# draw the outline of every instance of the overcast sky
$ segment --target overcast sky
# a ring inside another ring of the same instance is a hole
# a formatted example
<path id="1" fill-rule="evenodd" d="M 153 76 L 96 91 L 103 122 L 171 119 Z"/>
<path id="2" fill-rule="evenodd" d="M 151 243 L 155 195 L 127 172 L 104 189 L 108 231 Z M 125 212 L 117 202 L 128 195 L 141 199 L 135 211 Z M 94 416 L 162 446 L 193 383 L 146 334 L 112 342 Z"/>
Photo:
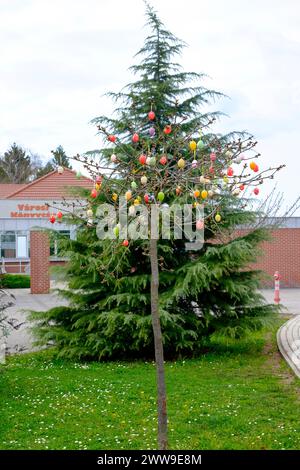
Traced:
<path id="1" fill-rule="evenodd" d="M 109 90 L 118 91 L 133 78 L 128 71 L 135 53 L 141 47 L 146 31 L 144 25 L 144 3 L 140 0 L 0 0 L 0 58 L 1 62 L 0 85 L 0 154 L 14 141 L 39 154 L 45 161 L 51 156 L 50 151 L 61 143 L 69 156 L 97 147 L 99 140 L 89 122 L 94 116 L 111 113 L 112 107 L 110 101 L 102 95 Z M 170 30 L 188 43 L 181 59 L 184 70 L 204 72 L 211 77 L 203 82 L 206 86 L 220 90 L 231 97 L 217 103 L 217 108 L 229 114 L 217 127 L 221 130 L 249 130 L 259 141 L 258 149 L 262 154 L 261 165 L 277 165 L 284 162 L 288 167 L 278 176 L 278 188 L 286 194 L 286 204 L 299 195 L 300 158 L 299 153 L 300 93 L 300 0 L 151 0 L 152 5 L 159 11 L 160 16 Z M 267 193 L 271 188 L 267 184 L 263 192 Z"/>

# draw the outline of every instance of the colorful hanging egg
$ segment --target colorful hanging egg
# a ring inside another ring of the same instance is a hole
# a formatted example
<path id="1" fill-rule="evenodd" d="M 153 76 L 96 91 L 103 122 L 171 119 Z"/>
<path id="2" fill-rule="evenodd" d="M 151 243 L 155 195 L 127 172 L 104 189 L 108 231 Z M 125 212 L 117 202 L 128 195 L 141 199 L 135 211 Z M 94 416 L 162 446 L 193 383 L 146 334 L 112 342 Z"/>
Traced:
<path id="1" fill-rule="evenodd" d="M 221 216 L 218 212 L 215 216 L 215 220 L 216 222 L 220 222 L 221 220 Z"/>
<path id="2" fill-rule="evenodd" d="M 115 163 L 117 160 L 117 156 L 114 154 L 112 154 L 111 157 L 111 162 Z"/>
<path id="3" fill-rule="evenodd" d="M 214 196 L 214 191 L 212 190 L 208 190 L 208 195 L 210 198 Z"/>
<path id="4" fill-rule="evenodd" d="M 56 215 L 56 216 L 58 219 L 62 219 L 63 215 L 61 211 L 58 211 Z"/>
<path id="5" fill-rule="evenodd" d="M 147 184 L 148 179 L 147 178 L 146 176 L 142 176 L 141 178 L 141 182 L 143 185 Z"/>
<path id="6" fill-rule="evenodd" d="M 133 204 L 131 207 L 130 205 L 128 212 L 130 216 L 134 216 L 135 214 L 135 208 Z"/>
<path id="7" fill-rule="evenodd" d="M 193 196 L 196 198 L 200 197 L 200 191 L 199 190 L 195 190 L 193 193 Z"/>
<path id="8" fill-rule="evenodd" d="M 96 183 L 95 186 L 96 191 L 99 191 L 101 187 L 101 183 Z"/>
<path id="9" fill-rule="evenodd" d="M 233 153 L 229 150 L 228 149 L 225 153 L 225 155 L 227 158 L 231 158 L 233 155 Z"/>
<path id="10" fill-rule="evenodd" d="M 134 200 L 134 204 L 135 206 L 140 204 L 140 200 L 141 199 L 137 198 Z"/>
<path id="11" fill-rule="evenodd" d="M 150 199 L 148 194 L 145 194 L 144 196 L 144 200 L 146 204 L 148 204 Z"/>
<path id="12" fill-rule="evenodd" d="M 128 247 L 129 243 L 129 242 L 127 239 L 123 241 L 122 244 L 124 247 Z"/>
<path id="13" fill-rule="evenodd" d="M 116 136 L 114 135 L 109 135 L 108 138 L 109 141 L 113 143 L 116 141 Z"/>
<path id="14" fill-rule="evenodd" d="M 112 195 L 112 199 L 115 203 L 117 201 L 118 197 L 117 193 L 113 193 Z"/>
<path id="15" fill-rule="evenodd" d="M 139 158 L 139 161 L 141 165 L 145 165 L 146 163 L 147 158 L 146 155 L 142 154 L 141 154 Z"/>
<path id="16" fill-rule="evenodd" d="M 181 194 L 182 190 L 182 189 L 179 185 L 176 189 L 176 195 L 179 196 Z"/>
<path id="17" fill-rule="evenodd" d="M 217 159 L 216 154 L 215 152 L 211 152 L 210 155 L 210 161 L 212 161 L 212 162 L 216 161 L 216 157 Z"/>
<path id="18" fill-rule="evenodd" d="M 129 189 L 127 192 L 126 190 L 125 197 L 128 202 L 132 197 L 132 193 Z"/>
<path id="19" fill-rule="evenodd" d="M 202 189 L 201 194 L 202 199 L 206 199 L 208 195 L 208 194 L 207 190 L 203 190 Z"/>
<path id="20" fill-rule="evenodd" d="M 149 121 L 150 120 L 154 120 L 155 118 L 155 113 L 151 110 L 148 114 Z"/>
<path id="21" fill-rule="evenodd" d="M 64 170 L 65 169 L 61 166 L 58 166 L 57 170 L 58 172 L 58 174 L 63 174 Z"/>
<path id="22" fill-rule="evenodd" d="M 151 157 L 147 157 L 146 160 L 146 165 L 150 165 Z"/>
<path id="23" fill-rule="evenodd" d="M 155 128 L 154 127 L 150 127 L 149 130 L 149 134 L 152 138 L 155 134 Z"/>
<path id="24" fill-rule="evenodd" d="M 240 191 L 244 191 L 245 187 L 244 183 L 243 185 L 242 183 L 239 187 Z"/>
<path id="25" fill-rule="evenodd" d="M 166 134 L 170 134 L 172 130 L 172 129 L 171 125 L 166 125 L 164 129 L 164 133 Z"/>
<path id="26" fill-rule="evenodd" d="M 256 167 L 257 166 L 255 162 L 253 161 L 251 161 L 249 165 L 250 169 L 254 170 Z"/>
<path id="27" fill-rule="evenodd" d="M 203 141 L 200 139 L 199 140 L 197 144 L 197 148 L 200 150 L 205 146 Z"/>
<path id="28" fill-rule="evenodd" d="M 256 195 L 260 194 L 259 193 L 259 188 L 254 188 L 253 193 Z"/>
<path id="29" fill-rule="evenodd" d="M 157 197 L 160 202 L 164 202 L 163 201 L 165 197 L 164 193 L 161 191 L 160 191 L 157 196 Z"/>
<path id="30" fill-rule="evenodd" d="M 154 157 L 150 157 L 149 164 L 150 166 L 154 166 L 156 163 L 156 158 Z"/>
<path id="31" fill-rule="evenodd" d="M 232 193 L 234 196 L 238 196 L 240 194 L 240 190 L 241 189 L 238 188 L 234 189 Z"/>
<path id="32" fill-rule="evenodd" d="M 193 140 L 189 143 L 189 146 L 191 151 L 195 151 L 197 147 L 197 143 Z"/>
<path id="33" fill-rule="evenodd" d="M 200 219 L 201 220 L 197 220 L 196 223 L 196 229 L 198 230 L 202 230 L 204 227 L 204 221 Z"/>
<path id="34" fill-rule="evenodd" d="M 132 141 L 133 143 L 137 143 L 139 140 L 139 135 L 138 133 L 134 133 L 132 137 Z"/>
<path id="35" fill-rule="evenodd" d="M 88 218 L 92 218 L 93 216 L 93 210 L 92 209 L 88 209 L 87 212 L 87 216 Z"/>
<path id="36" fill-rule="evenodd" d="M 51 215 L 49 219 L 50 223 L 54 224 L 56 220 L 56 217 L 53 215 Z"/>
<path id="37" fill-rule="evenodd" d="M 137 183 L 134 181 L 132 181 L 131 184 L 131 188 L 134 190 L 138 189 L 137 188 Z"/>
<path id="38" fill-rule="evenodd" d="M 183 169 L 185 165 L 185 160 L 182 158 L 181 157 L 177 163 L 178 167 L 181 169 Z"/>
<path id="39" fill-rule="evenodd" d="M 98 193 L 97 194 L 97 190 L 95 189 L 93 189 L 90 194 L 90 195 L 92 198 L 96 198 Z"/>
<path id="40" fill-rule="evenodd" d="M 165 155 L 163 155 L 160 159 L 160 161 L 159 159 L 160 164 L 165 165 L 167 163 L 167 159 Z"/>
<path id="41" fill-rule="evenodd" d="M 234 173 L 232 166 L 231 168 L 230 166 L 227 170 L 227 175 L 230 177 L 232 177 Z"/>
<path id="42" fill-rule="evenodd" d="M 118 237 L 119 235 L 119 225 L 116 225 L 113 230 L 115 236 Z"/>
<path id="43" fill-rule="evenodd" d="M 197 160 L 193 159 L 195 160 L 193 160 L 191 165 L 193 169 L 197 168 L 198 164 Z"/>

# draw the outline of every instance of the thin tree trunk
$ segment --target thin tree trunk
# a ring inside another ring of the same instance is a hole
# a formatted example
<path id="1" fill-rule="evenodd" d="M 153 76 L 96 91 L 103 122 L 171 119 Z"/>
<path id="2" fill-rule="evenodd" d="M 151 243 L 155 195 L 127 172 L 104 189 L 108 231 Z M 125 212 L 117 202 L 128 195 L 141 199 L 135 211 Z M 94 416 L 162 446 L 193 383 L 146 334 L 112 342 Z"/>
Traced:
<path id="1" fill-rule="evenodd" d="M 151 308 L 152 324 L 154 337 L 155 355 L 157 378 L 157 398 L 158 420 L 158 446 L 159 450 L 165 450 L 167 447 L 167 415 L 166 392 L 163 345 L 163 344 L 159 313 L 159 302 L 158 298 L 159 280 L 158 260 L 157 249 L 157 239 L 151 239 L 150 242 L 151 279 Z"/>

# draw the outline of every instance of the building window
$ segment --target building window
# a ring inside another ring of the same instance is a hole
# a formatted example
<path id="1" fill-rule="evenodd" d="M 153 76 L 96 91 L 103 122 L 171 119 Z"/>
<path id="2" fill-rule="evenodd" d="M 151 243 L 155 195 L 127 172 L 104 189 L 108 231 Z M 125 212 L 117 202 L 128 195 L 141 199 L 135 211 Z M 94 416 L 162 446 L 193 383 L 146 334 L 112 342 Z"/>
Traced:
<path id="1" fill-rule="evenodd" d="M 16 243 L 17 258 L 27 258 L 28 256 L 27 240 L 27 236 L 25 235 L 17 235 L 17 245 Z"/>
<path id="2" fill-rule="evenodd" d="M 1 257 L 4 258 L 16 258 L 16 236 L 15 232 L 9 231 L 5 232 L 1 232 Z"/>
<path id="3" fill-rule="evenodd" d="M 55 233 L 50 242 L 50 256 L 60 258 L 58 257 L 62 257 L 62 255 L 60 247 L 61 237 L 70 239 L 70 230 L 62 230 L 55 232 L 59 235 L 56 237 L 55 238 Z"/>

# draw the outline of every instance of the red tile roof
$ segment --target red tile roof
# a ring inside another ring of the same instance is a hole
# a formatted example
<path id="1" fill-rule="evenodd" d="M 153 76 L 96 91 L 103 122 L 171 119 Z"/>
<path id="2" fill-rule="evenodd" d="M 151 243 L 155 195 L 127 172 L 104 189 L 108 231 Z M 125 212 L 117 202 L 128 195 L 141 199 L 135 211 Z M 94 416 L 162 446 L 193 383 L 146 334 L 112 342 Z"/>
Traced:
<path id="1" fill-rule="evenodd" d="M 0 183 L 0 199 L 6 199 L 9 195 L 26 186 L 26 184 L 5 183 L 4 183 Z"/>
<path id="2" fill-rule="evenodd" d="M 85 176 L 78 178 L 76 177 L 76 173 L 72 170 L 65 168 L 63 173 L 61 175 L 55 170 L 40 178 L 28 184 L 22 185 L 13 185 L 12 191 L 3 196 L 1 196 L 1 189 L 0 192 L 0 197 L 3 199 L 26 199 L 30 200 L 35 199 L 42 199 L 47 200 L 52 199 L 71 198 L 75 197 L 69 193 L 68 188 L 80 187 L 88 189 L 93 189 L 93 181 Z M 0 184 L 0 186 L 7 186 Z M 3 191 L 5 191 L 4 187 Z"/>

